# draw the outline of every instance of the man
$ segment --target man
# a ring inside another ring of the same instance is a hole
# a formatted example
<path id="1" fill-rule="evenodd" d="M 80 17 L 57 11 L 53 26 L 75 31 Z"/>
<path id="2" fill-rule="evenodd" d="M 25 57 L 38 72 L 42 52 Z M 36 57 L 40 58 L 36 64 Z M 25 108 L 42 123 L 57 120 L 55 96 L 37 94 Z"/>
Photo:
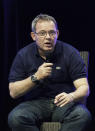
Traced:
<path id="1" fill-rule="evenodd" d="M 23 96 L 25 101 L 12 110 L 8 118 L 8 122 L 13 131 L 39 131 L 40 124 L 44 121 L 60 121 L 62 124 L 60 131 L 81 131 L 85 130 L 87 126 L 91 119 L 91 115 L 84 105 L 80 104 L 80 101 L 87 97 L 89 94 L 89 87 L 87 79 L 86 68 L 84 63 L 78 52 L 75 48 L 70 45 L 63 42 L 57 40 L 59 35 L 59 31 L 55 19 L 51 16 L 44 14 L 40 14 L 33 20 L 32 24 L 32 28 L 31 37 L 35 41 L 19 51 L 13 63 L 9 76 L 9 87 L 10 95 L 13 99 Z"/>

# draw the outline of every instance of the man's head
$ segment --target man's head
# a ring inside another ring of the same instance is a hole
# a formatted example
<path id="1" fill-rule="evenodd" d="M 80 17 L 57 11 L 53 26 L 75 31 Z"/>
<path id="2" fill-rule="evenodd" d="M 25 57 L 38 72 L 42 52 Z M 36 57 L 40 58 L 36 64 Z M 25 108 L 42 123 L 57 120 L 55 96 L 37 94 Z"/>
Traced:
<path id="1" fill-rule="evenodd" d="M 41 14 L 37 16 L 32 22 L 32 29 L 31 36 L 34 41 L 36 41 L 39 51 L 40 52 L 42 53 L 51 52 L 53 51 L 56 43 L 57 38 L 58 38 L 59 33 L 56 20 L 51 16 L 45 14 Z"/>

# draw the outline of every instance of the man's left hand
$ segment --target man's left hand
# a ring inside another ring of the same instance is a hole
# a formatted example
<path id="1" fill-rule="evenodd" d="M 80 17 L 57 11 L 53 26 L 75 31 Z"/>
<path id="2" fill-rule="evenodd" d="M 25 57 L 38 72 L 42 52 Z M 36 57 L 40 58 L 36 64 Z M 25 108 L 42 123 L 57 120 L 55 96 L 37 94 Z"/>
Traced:
<path id="1" fill-rule="evenodd" d="M 58 94 L 55 98 L 54 102 L 56 105 L 61 107 L 73 101 L 74 99 L 72 93 L 67 93 L 63 92 L 63 93 Z"/>

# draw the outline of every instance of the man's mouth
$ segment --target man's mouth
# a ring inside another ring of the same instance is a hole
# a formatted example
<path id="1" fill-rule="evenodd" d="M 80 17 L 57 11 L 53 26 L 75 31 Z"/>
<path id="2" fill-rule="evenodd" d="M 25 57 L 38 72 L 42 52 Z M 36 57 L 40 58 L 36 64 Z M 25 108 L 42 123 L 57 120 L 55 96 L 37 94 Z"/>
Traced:
<path id="1" fill-rule="evenodd" d="M 45 46 L 50 47 L 52 46 L 52 43 L 48 42 L 47 43 L 46 41 Z"/>

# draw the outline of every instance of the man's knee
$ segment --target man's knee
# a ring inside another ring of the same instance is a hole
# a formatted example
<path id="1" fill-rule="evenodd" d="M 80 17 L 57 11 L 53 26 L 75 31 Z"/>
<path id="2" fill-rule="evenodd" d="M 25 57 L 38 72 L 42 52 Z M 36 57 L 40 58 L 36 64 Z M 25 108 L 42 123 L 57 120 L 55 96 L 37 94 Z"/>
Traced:
<path id="1" fill-rule="evenodd" d="M 90 113 L 87 109 L 81 109 L 79 112 L 80 116 L 79 114 L 80 118 L 80 121 L 84 123 L 90 123 L 92 119 L 92 117 Z"/>
<path id="2" fill-rule="evenodd" d="M 66 119 L 67 121 L 67 119 L 71 119 L 74 118 L 72 119 L 77 120 L 84 123 L 90 122 L 92 118 L 90 113 L 85 107 L 79 106 L 74 107 L 76 108 L 70 108 L 68 111 L 68 109 L 64 111 L 64 108 L 57 108 L 59 109 L 55 111 L 52 116 L 52 121 L 58 121 L 62 122 Z"/>
<path id="3" fill-rule="evenodd" d="M 29 112 L 26 113 L 26 111 L 21 109 L 15 110 L 15 109 L 11 112 L 10 113 L 8 116 L 8 121 L 9 127 L 14 128 L 14 127 L 18 127 L 22 126 L 26 124 L 26 125 L 33 124 L 34 125 L 36 123 L 37 119 L 37 115 L 35 115 L 35 112 L 34 114 L 32 110 L 31 112 L 31 116 Z"/>
<path id="4" fill-rule="evenodd" d="M 13 111 L 9 113 L 8 118 L 8 124 L 10 128 L 17 127 L 19 126 L 19 118 L 20 120 L 19 115 L 17 112 L 13 112 Z"/>

